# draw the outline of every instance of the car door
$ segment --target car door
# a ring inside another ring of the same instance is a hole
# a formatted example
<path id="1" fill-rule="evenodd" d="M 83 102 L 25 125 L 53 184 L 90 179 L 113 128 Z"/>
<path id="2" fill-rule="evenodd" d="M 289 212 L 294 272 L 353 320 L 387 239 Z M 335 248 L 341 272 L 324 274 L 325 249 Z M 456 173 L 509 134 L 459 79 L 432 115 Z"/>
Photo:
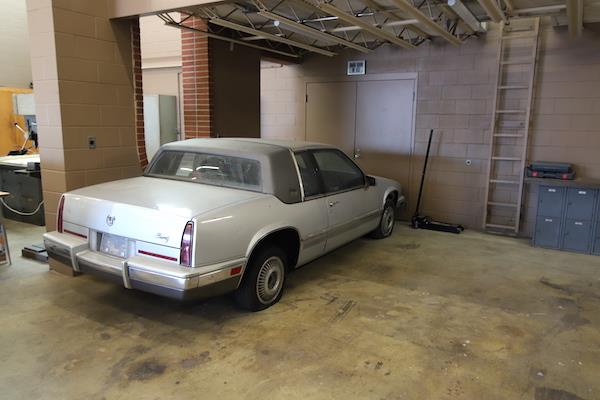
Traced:
<path id="1" fill-rule="evenodd" d="M 367 233 L 376 227 L 379 217 L 379 205 L 376 188 L 366 185 L 366 177 L 359 167 L 342 152 L 335 149 L 320 149 L 311 151 L 320 178 L 322 183 L 328 210 L 329 227 L 326 248 L 327 252 Z"/>
<path id="2" fill-rule="evenodd" d="M 328 208 L 322 182 L 318 174 L 318 172 L 311 154 L 307 152 L 299 152 L 294 155 L 300 176 L 304 198 L 303 202 L 298 205 L 302 210 L 299 215 L 303 215 L 304 221 L 310 221 L 317 217 L 320 223 L 307 223 L 311 227 L 302 234 L 302 250 L 300 256 L 299 265 L 321 256 L 324 253 L 329 225 L 328 218 Z"/>

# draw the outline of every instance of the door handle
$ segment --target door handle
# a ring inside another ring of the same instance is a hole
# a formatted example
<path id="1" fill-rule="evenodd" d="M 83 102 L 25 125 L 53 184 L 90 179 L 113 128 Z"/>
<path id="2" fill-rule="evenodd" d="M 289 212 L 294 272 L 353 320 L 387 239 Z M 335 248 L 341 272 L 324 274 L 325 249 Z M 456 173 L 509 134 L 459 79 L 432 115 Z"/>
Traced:
<path id="1" fill-rule="evenodd" d="M 339 203 L 339 201 L 330 201 L 329 203 L 329 207 L 333 207 Z"/>

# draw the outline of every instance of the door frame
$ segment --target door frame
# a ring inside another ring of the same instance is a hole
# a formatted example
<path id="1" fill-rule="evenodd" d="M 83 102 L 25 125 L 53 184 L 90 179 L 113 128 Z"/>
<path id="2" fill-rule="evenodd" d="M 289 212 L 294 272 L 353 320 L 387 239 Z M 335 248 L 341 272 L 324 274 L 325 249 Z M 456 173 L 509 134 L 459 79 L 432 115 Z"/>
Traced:
<path id="1" fill-rule="evenodd" d="M 374 81 L 412 80 L 414 93 L 412 107 L 411 135 L 410 140 L 408 190 L 412 187 L 414 165 L 413 164 L 414 153 L 416 133 L 416 117 L 418 94 L 418 77 L 419 73 L 415 72 L 407 72 L 403 73 L 390 73 L 357 75 L 323 76 L 304 77 L 305 100 L 308 98 L 308 84 L 313 83 L 332 83 L 351 82 Z M 308 109 L 306 100 L 304 104 L 304 140 L 307 140 L 307 125 Z M 410 214 L 410 195 L 406 199 L 407 210 Z M 356 122 L 355 124 L 355 139 L 356 137 Z"/>

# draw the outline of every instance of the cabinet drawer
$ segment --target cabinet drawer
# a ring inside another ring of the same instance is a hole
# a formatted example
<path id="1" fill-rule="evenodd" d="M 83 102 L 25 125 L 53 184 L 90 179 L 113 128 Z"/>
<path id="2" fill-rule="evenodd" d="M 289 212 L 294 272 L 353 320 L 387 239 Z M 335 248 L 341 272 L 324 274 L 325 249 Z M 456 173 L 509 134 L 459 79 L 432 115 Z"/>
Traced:
<path id="1" fill-rule="evenodd" d="M 536 221 L 536 226 L 534 240 L 534 244 L 537 246 L 549 248 L 559 248 L 560 234 L 560 229 L 561 221 L 559 217 L 538 217 Z"/>
<path id="2" fill-rule="evenodd" d="M 563 210 L 563 203 L 565 188 L 557 187 L 541 186 L 539 190 L 538 210 L 537 213 L 542 216 L 561 217 Z"/>
<path id="3" fill-rule="evenodd" d="M 564 227 L 563 244 L 563 249 L 578 252 L 589 252 L 590 247 L 592 222 L 591 221 L 581 220 L 567 219 Z"/>
<path id="4" fill-rule="evenodd" d="M 569 188 L 567 192 L 567 209 L 566 211 L 567 219 L 586 220 L 591 220 L 593 215 L 597 191 L 590 189 Z"/>

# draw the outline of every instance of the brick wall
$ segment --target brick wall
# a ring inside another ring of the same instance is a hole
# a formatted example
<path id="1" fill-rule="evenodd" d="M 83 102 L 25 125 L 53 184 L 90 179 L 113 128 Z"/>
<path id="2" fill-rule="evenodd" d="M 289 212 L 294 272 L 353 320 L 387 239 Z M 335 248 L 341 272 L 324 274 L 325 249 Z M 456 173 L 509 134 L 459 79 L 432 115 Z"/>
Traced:
<path id="1" fill-rule="evenodd" d="M 182 30 L 182 66 L 183 100 L 184 138 L 205 137 L 211 136 L 212 130 L 212 107 L 211 94 L 212 82 L 210 76 L 209 41 L 207 37 L 190 30 Z M 206 31 L 206 24 L 201 18 L 191 17 L 185 21 L 185 25 Z M 182 15 L 182 19 L 187 16 Z"/>
<path id="2" fill-rule="evenodd" d="M 265 137 L 304 139 L 305 132 L 304 99 L 307 77 L 329 77 L 343 80 L 347 60 L 366 59 L 368 74 L 418 72 L 416 131 L 411 158 L 415 167 L 411 176 L 410 194 L 414 206 L 428 133 L 431 128 L 437 130 L 425 192 L 424 211 L 435 218 L 464 224 L 479 230 L 482 224 L 486 174 L 497 50 L 497 27 L 492 23 L 492 30 L 479 39 L 472 39 L 457 48 L 437 40 L 411 50 L 402 50 L 387 45 L 368 55 L 347 51 L 336 57 L 309 56 L 302 65 L 292 66 L 265 65 L 262 70 L 261 135 Z M 566 30 L 545 26 L 542 32 L 540 57 L 530 136 L 530 159 L 573 162 L 581 176 L 600 179 L 600 54 L 600 43 L 596 33 L 586 30 L 582 39 L 569 39 Z M 530 235 L 535 201 L 531 188 L 527 188 L 522 235 Z M 515 81 L 524 71 L 512 71 Z M 469 167 L 465 163 L 466 158 L 473 162 Z"/>
<path id="3" fill-rule="evenodd" d="M 133 88 L 134 92 L 135 114 L 135 126 L 137 149 L 138 159 L 141 167 L 145 168 L 148 163 L 145 144 L 144 117 L 143 85 L 142 72 L 141 50 L 139 18 L 131 21 L 130 27 L 131 31 L 132 57 Z"/>

